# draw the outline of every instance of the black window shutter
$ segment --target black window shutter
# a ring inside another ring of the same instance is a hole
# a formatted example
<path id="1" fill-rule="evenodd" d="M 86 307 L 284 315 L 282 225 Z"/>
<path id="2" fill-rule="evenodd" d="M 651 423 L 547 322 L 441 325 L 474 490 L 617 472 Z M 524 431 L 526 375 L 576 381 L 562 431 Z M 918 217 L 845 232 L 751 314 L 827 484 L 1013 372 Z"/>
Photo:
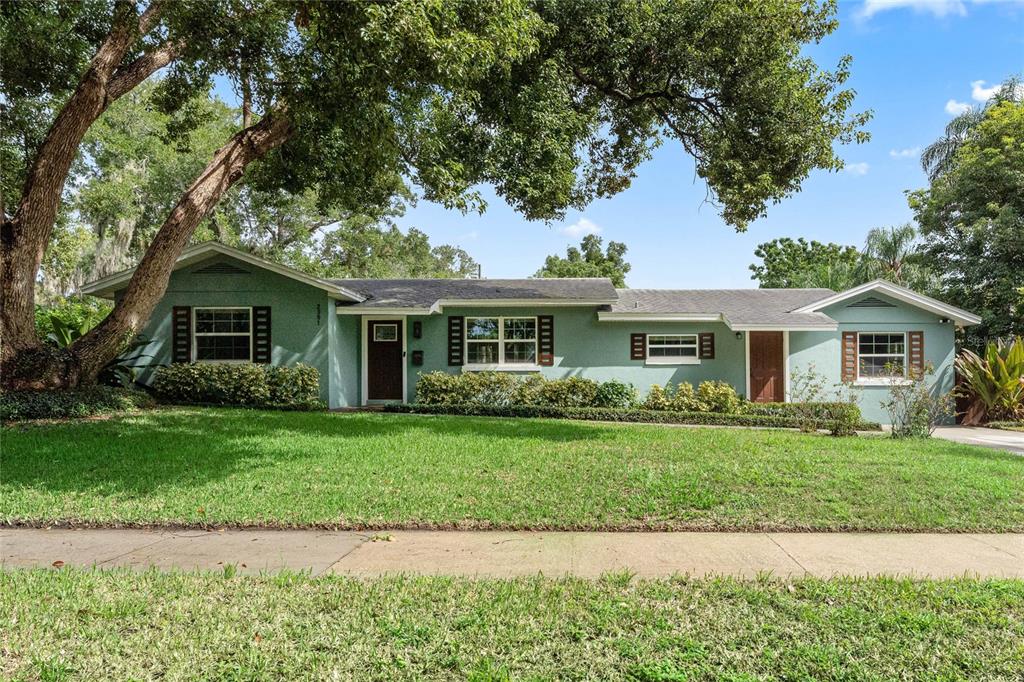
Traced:
<path id="1" fill-rule="evenodd" d="M 699 333 L 699 355 L 700 359 L 714 359 L 715 355 L 715 350 L 714 333 Z"/>
<path id="2" fill-rule="evenodd" d="M 271 307 L 267 306 L 254 306 L 252 310 L 253 338 L 253 345 L 252 362 L 262 364 L 270 364 L 272 357 Z"/>
<path id="3" fill-rule="evenodd" d="M 464 317 L 460 316 L 448 316 L 448 366 L 462 366 L 464 363 L 463 334 L 464 336 Z"/>
<path id="4" fill-rule="evenodd" d="M 174 306 L 172 310 L 171 331 L 172 363 L 188 363 L 192 361 L 192 350 L 191 346 L 192 336 L 192 310 L 190 306 Z"/>
<path id="5" fill-rule="evenodd" d="M 646 333 L 631 333 L 630 354 L 630 360 L 646 360 Z"/>
<path id="6" fill-rule="evenodd" d="M 538 317 L 538 364 L 542 366 L 553 366 L 554 362 L 554 342 L 553 319 L 553 315 L 543 315 Z"/>
<path id="7" fill-rule="evenodd" d="M 909 331 L 907 335 L 909 355 L 909 366 L 915 372 L 917 376 L 923 375 L 925 367 L 924 354 L 924 335 L 923 331 Z"/>

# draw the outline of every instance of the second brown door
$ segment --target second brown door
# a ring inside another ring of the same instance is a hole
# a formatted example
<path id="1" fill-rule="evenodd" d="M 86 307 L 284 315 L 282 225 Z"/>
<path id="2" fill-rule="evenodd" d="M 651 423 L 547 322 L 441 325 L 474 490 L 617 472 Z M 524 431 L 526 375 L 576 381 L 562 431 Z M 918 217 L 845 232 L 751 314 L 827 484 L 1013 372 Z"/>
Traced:
<path id="1" fill-rule="evenodd" d="M 785 386 L 783 344 L 783 332 L 748 332 L 750 336 L 749 341 L 750 400 L 757 402 L 783 402 L 785 398 Z"/>

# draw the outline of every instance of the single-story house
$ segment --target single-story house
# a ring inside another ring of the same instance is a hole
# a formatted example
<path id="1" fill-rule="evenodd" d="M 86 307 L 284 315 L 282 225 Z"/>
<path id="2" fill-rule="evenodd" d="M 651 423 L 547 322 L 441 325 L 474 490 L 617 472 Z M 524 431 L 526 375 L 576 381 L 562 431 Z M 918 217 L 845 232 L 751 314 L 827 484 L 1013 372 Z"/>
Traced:
<path id="1" fill-rule="evenodd" d="M 941 392 L 953 387 L 954 329 L 980 322 L 976 315 L 880 279 L 839 293 L 826 289 L 616 289 L 608 279 L 320 279 L 212 241 L 189 248 L 180 255 L 164 295 L 143 332 L 152 344 L 140 351 L 152 354 L 158 362 L 245 362 L 311 365 L 320 371 L 322 396 L 331 408 L 413 400 L 418 374 L 431 371 L 460 372 L 487 370 L 522 373 L 537 372 L 549 378 L 573 376 L 630 382 L 643 394 L 653 384 L 723 380 L 754 401 L 789 400 L 790 376 L 811 365 L 832 385 L 847 381 L 865 387 L 861 407 L 867 419 L 887 421 L 880 403 L 888 393 L 885 367 L 935 367 L 929 380 Z M 133 274 L 130 269 L 87 285 L 83 292 L 116 300 Z"/>

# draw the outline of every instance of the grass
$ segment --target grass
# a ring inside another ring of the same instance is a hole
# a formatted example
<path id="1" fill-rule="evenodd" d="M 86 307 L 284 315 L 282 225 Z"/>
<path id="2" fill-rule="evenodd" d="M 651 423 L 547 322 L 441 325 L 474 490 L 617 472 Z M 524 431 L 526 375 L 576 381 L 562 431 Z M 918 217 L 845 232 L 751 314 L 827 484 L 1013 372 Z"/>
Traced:
<path id="1" fill-rule="evenodd" d="M 676 428 L 553 421 L 376 414 L 283 413 L 225 409 L 168 409 L 122 418 L 7 427 L 1 432 L 0 523 L 47 523 L 293 526 L 351 528 L 450 527 L 525 529 L 847 529 L 1005 531 L 1024 529 L 1024 458 L 939 440 L 896 441 L 882 437 L 835 438 L 786 431 Z"/>
<path id="2" fill-rule="evenodd" d="M 718 680 L 1019 680 L 1024 668 L 1024 581 L 851 579 L 783 581 L 718 579 L 641 581 L 616 573 L 597 581 L 531 578 L 511 581 L 399 577 L 366 580 L 289 574 L 259 577 L 212 574 L 65 570 L 0 571 L 0 675 L 7 679 L 193 679 L 200 670 L 205 679 L 467 679 L 481 682 L 513 679 Z"/>

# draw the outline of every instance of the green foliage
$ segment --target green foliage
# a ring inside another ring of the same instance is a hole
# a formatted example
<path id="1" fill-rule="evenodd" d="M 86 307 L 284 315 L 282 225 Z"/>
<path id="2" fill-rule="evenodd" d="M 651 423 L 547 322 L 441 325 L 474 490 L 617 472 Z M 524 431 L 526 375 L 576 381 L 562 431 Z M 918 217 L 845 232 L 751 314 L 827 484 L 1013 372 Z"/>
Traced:
<path id="1" fill-rule="evenodd" d="M 938 425 L 949 420 L 954 414 L 954 400 L 952 392 L 941 393 L 934 387 L 928 385 L 927 379 L 934 371 L 931 366 L 926 366 L 923 371 L 908 366 L 906 378 L 895 368 L 889 372 L 890 378 L 887 386 L 888 398 L 879 404 L 889 414 L 892 438 L 928 438 Z"/>
<path id="2" fill-rule="evenodd" d="M 624 259 L 627 248 L 623 243 L 611 241 L 604 253 L 601 249 L 603 239 L 593 234 L 583 237 L 580 248 L 568 247 L 565 258 L 554 255 L 548 256 L 543 267 L 535 273 L 535 277 L 554 278 L 605 277 L 612 280 L 613 285 L 620 288 L 625 287 L 625 277 L 632 267 Z"/>
<path id="3" fill-rule="evenodd" d="M 467 372 L 456 374 L 436 371 L 419 374 L 416 386 L 417 403 L 433 405 L 464 404 L 575 407 L 603 406 L 608 407 L 623 407 L 631 405 L 635 400 L 635 390 L 632 386 L 616 381 L 602 383 L 576 376 L 560 379 L 547 379 L 537 373 L 522 377 L 506 372 Z"/>
<path id="4" fill-rule="evenodd" d="M 162 402 L 179 404 L 234 405 L 280 409 L 311 410 L 324 408 L 319 396 L 319 373 L 315 368 L 300 364 L 287 367 L 281 367 L 248 363 L 181 363 L 158 368 L 154 374 L 153 391 Z"/>
<path id="5" fill-rule="evenodd" d="M 860 280 L 867 281 L 880 278 L 922 292 L 932 291 L 936 283 L 934 274 L 920 250 L 917 231 L 911 223 L 885 228 L 873 228 L 868 232 L 862 258 Z"/>
<path id="6" fill-rule="evenodd" d="M 671 409 L 673 396 L 671 384 L 667 384 L 663 387 L 654 383 L 650 388 L 641 405 L 644 410 L 667 410 Z M 692 393 L 692 386 L 690 386 L 691 391 Z"/>
<path id="7" fill-rule="evenodd" d="M 662 410 L 710 412 L 735 414 L 739 412 L 742 401 L 733 387 L 729 383 L 718 381 L 703 381 L 695 391 L 691 383 L 683 382 L 675 386 L 670 383 L 662 386 L 656 384 L 651 386 L 641 406 L 647 410 Z"/>
<path id="8" fill-rule="evenodd" d="M 706 411 L 718 413 L 734 414 L 739 411 L 741 401 L 735 389 L 728 383 L 721 381 L 704 381 L 699 384 L 696 395 L 697 403 Z"/>
<path id="9" fill-rule="evenodd" d="M 1024 105 L 1018 84 L 1012 83 L 1010 89 L 983 110 L 972 124 L 964 129 L 936 173 L 929 188 L 910 193 L 910 203 L 924 239 L 924 250 L 928 263 L 942 275 L 937 292 L 943 300 L 977 313 L 982 317 L 982 324 L 964 329 L 966 345 L 980 351 L 988 340 L 1024 334 L 1024 315 L 1019 315 L 1019 290 L 1024 284 L 1024 182 Z"/>
<path id="10" fill-rule="evenodd" d="M 830 288 L 836 290 L 846 289 L 860 283 L 857 271 L 861 258 L 860 252 L 854 247 L 832 243 L 824 244 L 814 240 L 807 242 L 803 237 L 796 240 L 786 237 L 759 244 L 753 254 L 763 262 L 748 266 L 752 273 L 751 279 L 758 279 L 760 288 Z"/>
<path id="11" fill-rule="evenodd" d="M 591 407 L 574 407 L 570 406 L 468 403 L 428 404 L 419 403 L 405 404 L 395 403 L 386 405 L 384 409 L 389 412 L 519 418 L 551 418 L 576 420 L 699 425 L 742 426 L 785 428 L 799 428 L 800 422 L 798 418 L 782 415 L 737 413 L 732 414 L 709 412 Z M 857 427 L 862 430 L 880 430 L 879 424 L 860 422 Z M 833 429 L 832 423 L 826 419 L 817 424 L 818 428 Z"/>
<path id="12" fill-rule="evenodd" d="M 1019 336 L 1008 342 L 1000 340 L 988 344 L 983 357 L 966 348 L 955 360 L 956 369 L 965 381 L 963 394 L 980 401 L 984 405 L 988 419 L 996 420 L 1015 420 L 1024 419 L 1024 338 Z"/>
<path id="13" fill-rule="evenodd" d="M 75 329 L 83 333 L 98 324 L 110 311 L 111 305 L 108 301 L 89 296 L 60 298 L 47 305 L 36 305 L 35 312 L 36 331 L 39 338 L 48 339 L 53 335 L 59 335 L 54 326 L 54 320 L 58 320 L 60 325 L 65 328 Z"/>
<path id="14" fill-rule="evenodd" d="M 44 391 L 18 391 L 0 392 L 0 421 L 77 418 L 134 411 L 151 408 L 155 402 L 149 394 L 139 390 L 104 386 L 91 386 L 77 389 Z"/>
<path id="15" fill-rule="evenodd" d="M 599 383 L 594 400 L 594 407 L 629 409 L 634 407 L 637 402 L 637 391 L 633 385 L 614 380 Z"/>

